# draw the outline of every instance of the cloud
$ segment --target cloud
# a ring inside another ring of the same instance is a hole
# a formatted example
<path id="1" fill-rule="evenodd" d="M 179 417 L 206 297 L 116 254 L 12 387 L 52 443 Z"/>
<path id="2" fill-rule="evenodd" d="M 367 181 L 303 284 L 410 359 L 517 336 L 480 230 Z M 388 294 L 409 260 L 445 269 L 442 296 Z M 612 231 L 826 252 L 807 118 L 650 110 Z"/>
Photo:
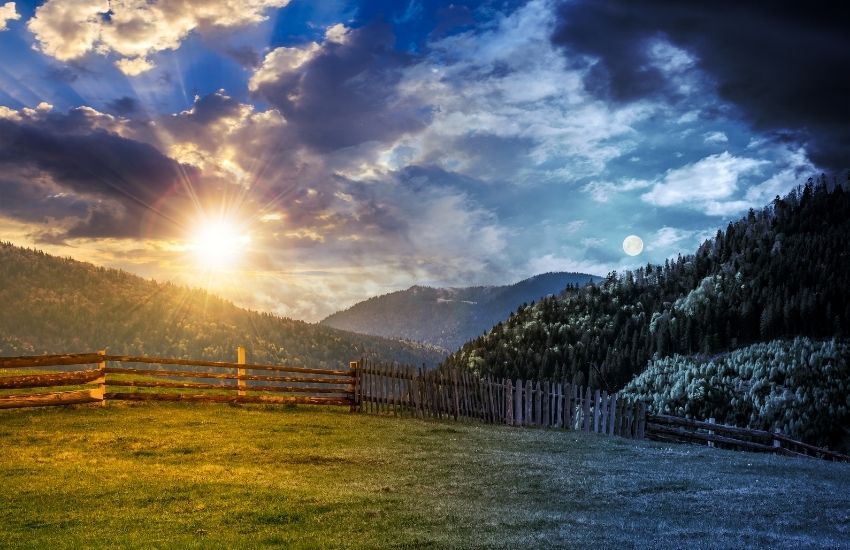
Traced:
<path id="1" fill-rule="evenodd" d="M 80 204 L 85 204 L 87 214 L 72 221 L 64 233 L 68 237 L 140 237 L 143 231 L 143 224 L 153 216 L 159 222 L 166 221 L 172 231 L 179 222 L 175 217 L 180 208 L 179 200 L 184 184 L 197 175 L 193 168 L 175 162 L 148 144 L 123 137 L 105 128 L 119 123 L 114 118 L 89 108 L 74 109 L 65 114 L 52 114 L 49 105 L 41 104 L 38 109 L 23 109 L 0 119 L 0 165 L 12 181 L 6 187 L 17 187 L 16 194 L 33 198 L 32 207 L 37 208 L 52 199 L 52 204 L 73 203 L 74 207 L 68 209 L 66 216 L 79 216 Z M 175 193 L 174 201 L 166 205 L 159 204 L 160 199 L 170 193 Z M 20 203 L 14 210 L 19 217 L 27 218 Z M 4 202 L 0 208 L 8 213 L 9 204 Z"/>
<path id="2" fill-rule="evenodd" d="M 707 144 L 714 145 L 725 144 L 729 141 L 727 136 L 724 132 L 720 131 L 712 131 L 704 134 L 704 142 Z"/>
<path id="3" fill-rule="evenodd" d="M 736 157 L 727 152 L 709 156 L 683 167 L 669 170 L 662 179 L 654 184 L 651 190 L 640 196 L 645 202 L 659 206 L 682 206 L 703 210 L 712 215 L 719 215 L 740 210 L 742 206 L 735 201 L 726 202 L 738 189 L 739 180 L 743 176 L 756 174 L 769 162 L 745 157 Z"/>
<path id="4" fill-rule="evenodd" d="M 769 133 L 792 131 L 806 146 L 815 163 L 833 169 L 847 168 L 847 152 L 850 147 L 850 74 L 846 69 L 850 64 L 850 13 L 838 3 L 809 4 L 786 2 L 776 5 L 753 0 L 721 3 L 704 1 L 671 3 L 661 0 L 650 0 L 638 3 L 625 0 L 598 2 L 582 0 L 560 4 L 557 30 L 552 35 L 553 41 L 567 51 L 571 59 L 582 59 L 589 72 L 587 86 L 596 94 L 622 103 L 675 95 L 677 83 L 653 60 L 651 44 L 660 37 L 689 55 L 695 66 L 707 75 L 706 85 L 713 84 L 720 96 L 738 106 L 755 129 Z"/>
<path id="5" fill-rule="evenodd" d="M 487 24 L 434 41 L 420 60 L 404 70 L 404 77 L 399 85 L 402 94 L 432 108 L 433 120 L 423 131 L 403 139 L 394 146 L 407 162 L 437 165 L 444 169 L 484 180 L 524 184 L 563 183 L 599 173 L 608 161 L 625 153 L 635 146 L 637 135 L 634 125 L 652 115 L 654 107 L 648 104 L 612 106 L 589 95 L 583 87 L 584 71 L 570 67 L 549 38 L 556 22 L 553 4 L 547 1 L 534 0 L 507 14 L 496 14 Z"/>
<path id="6" fill-rule="evenodd" d="M 702 241 L 713 236 L 713 231 L 709 230 L 693 230 L 664 226 L 655 232 L 654 236 L 647 240 L 647 250 L 651 251 L 658 250 L 665 252 L 669 256 L 673 250 L 682 253 L 691 253 L 696 247 Z"/>
<path id="7" fill-rule="evenodd" d="M 311 43 L 298 47 L 276 48 L 267 54 L 262 64 L 249 81 L 249 89 L 279 110 L 302 142 L 317 151 L 327 152 L 371 142 L 391 141 L 406 133 L 416 132 L 427 125 L 432 115 L 426 104 L 400 95 L 397 88 L 402 70 L 410 61 L 408 57 L 394 50 L 395 37 L 387 25 L 377 23 L 351 30 L 340 24 L 329 27 L 322 43 Z"/>
<path id="8" fill-rule="evenodd" d="M 7 30 L 9 21 L 15 21 L 20 19 L 22 17 L 16 11 L 16 2 L 7 2 L 0 6 L 0 32 Z"/>
<path id="9" fill-rule="evenodd" d="M 108 4 L 81 0 L 49 0 L 36 9 L 35 14 L 26 25 L 35 36 L 38 50 L 61 61 L 71 61 L 92 53 L 117 56 L 116 66 L 127 75 L 138 75 L 153 68 L 154 64 L 150 57 L 158 52 L 177 49 L 185 38 L 193 31 L 203 32 L 214 29 L 238 27 L 258 23 L 266 19 L 265 13 L 268 9 L 285 7 L 290 0 L 161 0 L 155 3 L 144 0 L 114 0 Z"/>
<path id="10" fill-rule="evenodd" d="M 583 191 L 589 193 L 595 202 L 607 202 L 615 194 L 639 189 L 643 189 L 652 185 L 651 181 L 632 178 L 627 178 L 617 183 L 606 181 L 593 181 L 586 184 L 582 187 Z"/>

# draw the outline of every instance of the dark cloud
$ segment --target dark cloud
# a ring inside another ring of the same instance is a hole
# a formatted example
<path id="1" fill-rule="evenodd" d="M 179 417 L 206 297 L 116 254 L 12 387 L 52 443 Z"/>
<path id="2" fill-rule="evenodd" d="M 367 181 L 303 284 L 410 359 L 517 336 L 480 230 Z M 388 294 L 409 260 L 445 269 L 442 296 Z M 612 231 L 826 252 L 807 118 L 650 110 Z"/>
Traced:
<path id="1" fill-rule="evenodd" d="M 68 236 L 105 237 L 139 237 L 143 221 L 155 216 L 166 222 L 162 227 L 176 225 L 176 207 L 184 186 L 196 177 L 196 170 L 178 163 L 161 153 L 151 145 L 128 139 L 100 129 L 86 128 L 84 115 L 76 110 L 66 115 L 52 114 L 42 120 L 21 123 L 9 120 L 0 120 L 0 166 L 4 171 L 27 172 L 44 176 L 62 192 L 79 200 L 85 200 L 90 206 L 89 216 L 68 231 Z M 172 194 L 172 203 L 162 204 L 161 198 Z M 34 187 L 25 192 L 33 199 Z M 5 200 L 2 209 L 9 212 Z"/>
<path id="2" fill-rule="evenodd" d="M 405 133 L 421 129 L 430 121 L 431 113 L 427 107 L 401 97 L 396 92 L 402 69 L 411 62 L 409 57 L 394 50 L 395 37 L 388 25 L 376 23 L 361 28 L 349 30 L 345 40 L 341 42 L 326 40 L 307 62 L 293 70 L 286 68 L 277 71 L 274 81 L 266 80 L 257 86 L 257 93 L 280 110 L 301 140 L 315 150 L 325 152 L 353 146 L 372 141 L 387 141 Z M 273 51 L 267 58 L 266 63 L 275 55 Z"/>
<path id="3" fill-rule="evenodd" d="M 586 1 L 563 3 L 553 41 L 574 53 L 588 54 L 599 59 L 588 75 L 587 85 L 590 90 L 618 101 L 628 101 L 661 94 L 674 94 L 662 72 L 651 62 L 646 45 L 652 39 L 665 39 L 695 56 L 698 66 L 715 81 L 720 95 L 738 106 L 757 129 L 768 132 L 792 130 L 807 143 L 812 159 L 823 167 L 837 169 L 847 167 L 850 147 L 850 25 L 850 12 L 837 2 L 773 2 L 720 0 L 687 2 L 613 0 L 594 2 Z"/>
<path id="4" fill-rule="evenodd" d="M 262 60 L 260 53 L 255 49 L 249 46 L 236 46 L 225 49 L 225 54 L 232 58 L 238 63 L 244 67 L 253 68 L 259 66 Z"/>
<path id="5" fill-rule="evenodd" d="M 108 103 L 107 106 L 109 112 L 122 116 L 130 116 L 135 114 L 140 111 L 140 105 L 137 99 L 129 96 L 124 96 Z"/>

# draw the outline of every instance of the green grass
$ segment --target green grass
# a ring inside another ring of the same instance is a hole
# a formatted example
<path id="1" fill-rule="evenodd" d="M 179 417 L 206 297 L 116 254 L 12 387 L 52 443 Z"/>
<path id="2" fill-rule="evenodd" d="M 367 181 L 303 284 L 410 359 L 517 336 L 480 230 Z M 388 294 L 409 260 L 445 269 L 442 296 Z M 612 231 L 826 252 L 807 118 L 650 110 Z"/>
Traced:
<path id="1" fill-rule="evenodd" d="M 107 406 L 0 411 L 0 547 L 184 547 L 193 548 L 272 547 L 531 547 L 608 545 L 666 547 L 715 546 L 850 547 L 850 465 L 627 440 L 563 431 L 524 429 L 350 414 L 340 409 L 186 404 L 111 404 Z"/>

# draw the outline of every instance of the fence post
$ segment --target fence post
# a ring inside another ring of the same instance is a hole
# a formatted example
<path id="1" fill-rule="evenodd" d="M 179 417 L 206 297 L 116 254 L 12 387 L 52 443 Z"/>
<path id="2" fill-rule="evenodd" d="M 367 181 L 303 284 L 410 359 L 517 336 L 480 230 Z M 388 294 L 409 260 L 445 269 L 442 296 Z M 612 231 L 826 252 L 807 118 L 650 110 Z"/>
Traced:
<path id="1" fill-rule="evenodd" d="M 646 410 L 646 404 L 641 401 L 638 406 L 638 411 L 637 428 L 636 439 L 645 439 Z"/>
<path id="2" fill-rule="evenodd" d="M 592 430 L 595 434 L 599 432 L 600 413 L 601 399 L 600 389 L 599 391 L 598 387 L 594 392 L 593 401 L 594 406 L 593 409 L 593 423 Z"/>
<path id="3" fill-rule="evenodd" d="M 246 395 L 246 381 L 242 378 L 246 376 L 246 370 L 243 368 L 237 368 L 237 374 L 239 378 L 237 379 L 238 395 L 242 396 Z M 242 365 L 246 364 L 246 359 L 245 348 L 242 346 L 237 346 L 237 364 Z"/>
<path id="4" fill-rule="evenodd" d="M 523 380 L 517 379 L 514 391 L 514 425 L 519 426 L 523 425 L 524 412 L 523 405 Z"/>
<path id="5" fill-rule="evenodd" d="M 585 388 L 584 394 L 584 398 L 582 402 L 582 431 L 586 432 L 590 432 L 590 407 L 591 393 L 591 389 L 589 386 Z"/>
<path id="6" fill-rule="evenodd" d="M 514 408 L 513 406 L 515 397 L 514 396 L 513 382 L 509 378 L 506 382 L 505 400 L 506 398 L 505 407 L 506 414 L 505 423 L 508 425 L 514 425 Z"/>
<path id="7" fill-rule="evenodd" d="M 101 406 L 106 406 L 106 361 L 101 361 L 98 365 L 98 369 L 101 373 L 99 378 L 95 381 L 99 384 L 97 391 L 101 400 Z M 106 350 L 98 350 L 98 355 L 102 356 L 106 356 Z"/>
<path id="8" fill-rule="evenodd" d="M 603 434 L 607 433 L 607 420 L 609 413 L 608 406 L 609 408 L 609 398 L 607 390 L 602 392 L 601 402 L 600 417 L 600 424 L 599 433 Z"/>
<path id="9" fill-rule="evenodd" d="M 353 390 L 354 392 L 351 399 L 350 412 L 354 413 L 359 411 L 360 401 L 360 372 L 357 361 L 353 361 L 349 363 L 349 367 L 353 372 Z"/>
<path id="10" fill-rule="evenodd" d="M 778 439 L 773 439 L 773 444 L 774 452 L 778 452 L 781 447 L 781 441 Z M 781 429 L 777 426 L 774 430 L 774 433 L 778 433 L 777 434 L 781 433 Z"/>
<path id="11" fill-rule="evenodd" d="M 715 424 L 715 417 L 711 417 L 706 421 L 710 424 Z M 714 441 L 707 441 L 708 447 L 712 448 L 715 447 Z M 714 430 L 708 430 L 708 435 L 710 436 L 714 436 Z"/>

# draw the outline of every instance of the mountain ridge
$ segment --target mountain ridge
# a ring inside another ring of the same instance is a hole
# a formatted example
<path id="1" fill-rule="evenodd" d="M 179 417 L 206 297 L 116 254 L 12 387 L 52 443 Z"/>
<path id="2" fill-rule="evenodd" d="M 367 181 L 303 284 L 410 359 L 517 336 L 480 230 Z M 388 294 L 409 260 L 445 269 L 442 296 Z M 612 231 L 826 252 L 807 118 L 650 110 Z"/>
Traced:
<path id="1" fill-rule="evenodd" d="M 398 338 L 430 344 L 446 350 L 456 349 L 469 339 L 482 333 L 521 305 L 562 291 L 569 285 L 583 285 L 590 281 L 599 281 L 602 277 L 574 272 L 550 272 L 536 275 L 509 285 L 483 285 L 467 287 L 433 287 L 422 285 L 414 285 L 406 289 L 371 297 L 325 318 L 319 323 L 341 329 L 392 338 Z"/>
<path id="2" fill-rule="evenodd" d="M 114 353 L 214 360 L 232 360 L 237 346 L 246 346 L 249 362 L 284 363 L 296 366 L 337 367 L 362 357 L 379 360 L 434 365 L 444 357 L 444 353 L 432 347 L 349 332 L 242 308 L 207 291 L 143 278 L 124 271 L 52 255 L 0 241 L 0 311 L 0 355 L 23 355 L 97 350 L 107 348 Z"/>

